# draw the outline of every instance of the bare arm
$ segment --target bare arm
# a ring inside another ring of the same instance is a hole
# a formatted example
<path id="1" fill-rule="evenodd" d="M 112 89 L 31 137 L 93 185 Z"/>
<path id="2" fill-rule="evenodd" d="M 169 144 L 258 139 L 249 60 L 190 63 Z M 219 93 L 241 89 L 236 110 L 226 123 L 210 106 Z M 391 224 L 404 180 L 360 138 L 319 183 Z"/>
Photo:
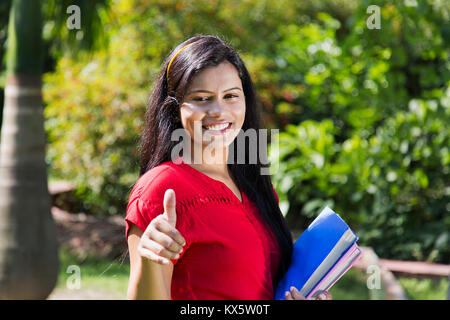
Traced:
<path id="1" fill-rule="evenodd" d="M 168 264 L 162 264 L 152 261 L 144 256 L 146 250 L 139 247 L 143 233 L 137 226 L 133 225 L 129 229 L 128 244 L 130 255 L 130 276 L 127 295 L 127 299 L 138 299 L 167 300 L 171 299 L 171 283 L 173 271 L 173 264 L 170 260 Z"/>
<path id="2" fill-rule="evenodd" d="M 179 232 L 175 229 L 176 221 L 176 205 L 175 194 L 173 190 L 169 189 L 165 192 L 163 203 L 164 207 L 164 213 L 154 218 L 143 233 L 136 225 L 132 224 L 128 233 L 128 244 L 130 255 L 130 276 L 127 297 L 129 299 L 154 299 L 158 300 L 171 299 L 171 284 L 174 266 L 170 259 L 178 259 L 186 242 Z"/>

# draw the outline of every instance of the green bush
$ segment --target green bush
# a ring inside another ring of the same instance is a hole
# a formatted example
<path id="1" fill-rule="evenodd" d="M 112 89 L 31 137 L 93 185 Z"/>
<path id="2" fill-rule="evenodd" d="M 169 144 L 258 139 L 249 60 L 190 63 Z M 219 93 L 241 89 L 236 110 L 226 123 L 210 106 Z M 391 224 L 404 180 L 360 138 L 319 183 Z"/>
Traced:
<path id="1" fill-rule="evenodd" d="M 317 20 L 303 25 L 280 25 L 281 40 L 277 45 L 274 55 L 277 90 L 282 93 L 275 102 L 277 111 L 299 125 L 287 124 L 280 136 L 279 158 L 281 168 L 275 173 L 276 188 L 280 191 L 281 207 L 293 227 L 303 229 L 325 204 L 329 204 L 357 229 L 362 243 L 374 247 L 377 253 L 386 258 L 427 260 L 444 262 L 450 259 L 449 171 L 450 71 L 448 60 L 450 49 L 448 38 L 449 25 L 444 18 L 450 13 L 449 5 L 440 5 L 431 1 L 390 3 L 379 0 L 381 11 L 381 30 L 369 30 L 366 25 L 368 2 L 363 2 L 346 22 L 350 32 L 346 35 L 338 34 L 343 24 L 329 15 L 320 12 Z"/>
<path id="2" fill-rule="evenodd" d="M 98 57 L 87 64 L 71 62 L 67 59 L 61 59 L 58 64 L 59 72 L 47 75 L 44 88 L 45 98 L 48 103 L 45 112 L 49 146 L 47 156 L 51 166 L 51 174 L 57 177 L 74 181 L 77 186 L 77 193 L 84 201 L 86 211 L 101 215 L 118 214 L 123 212 L 127 194 L 137 178 L 137 156 L 138 134 L 142 125 L 143 115 L 148 89 L 145 85 L 148 75 L 152 73 L 151 68 L 143 62 L 139 63 L 139 48 L 125 48 L 121 43 L 121 37 L 125 36 L 125 32 L 111 43 L 116 46 L 113 54 L 109 59 Z M 128 86 L 133 89 L 128 91 L 123 88 Z"/>
<path id="3" fill-rule="evenodd" d="M 386 258 L 427 260 L 432 261 L 448 261 L 450 254 L 448 243 L 450 238 L 450 217 L 448 213 L 450 152 L 449 154 L 450 134 L 445 125 L 450 121 L 450 108 L 439 105 L 436 101 L 411 100 L 408 112 L 399 112 L 387 120 L 368 141 L 356 135 L 339 144 L 335 138 L 338 132 L 329 119 L 319 122 L 308 120 L 297 126 L 288 125 L 285 132 L 279 134 L 279 168 L 274 174 L 275 185 L 280 195 L 280 205 L 292 227 L 303 229 L 314 218 L 322 207 L 328 204 L 344 217 L 357 231 L 362 244 L 374 247 L 377 253 Z"/>
<path id="4" fill-rule="evenodd" d="M 447 279 L 418 279 L 412 278 L 400 277 L 398 280 L 402 287 L 404 288 L 405 292 L 409 299 L 414 300 L 446 300 L 448 287 L 449 284 Z"/>
<path id="5" fill-rule="evenodd" d="M 46 74 L 44 78 L 44 93 L 46 125 L 49 144 L 47 158 L 52 178 L 73 180 L 77 186 L 77 194 L 84 203 L 86 212 L 98 215 L 123 214 L 127 201 L 127 196 L 138 176 L 138 141 L 148 97 L 154 80 L 166 55 L 180 42 L 197 33 L 219 34 L 241 51 L 253 73 L 261 73 L 267 63 L 267 54 L 277 37 L 273 30 L 282 21 L 295 22 L 299 10 L 304 10 L 306 2 L 293 11 L 286 12 L 285 5 L 294 5 L 293 1 L 280 2 L 274 0 L 235 2 L 240 5 L 222 5 L 203 0 L 190 3 L 175 1 L 145 1 L 125 0 L 115 2 L 106 14 L 102 8 L 103 36 L 108 38 L 107 47 L 89 55 L 69 55 L 59 58 L 54 72 Z M 342 13 L 348 6 L 340 4 L 340 0 L 331 0 L 332 7 Z M 54 21 L 49 21 L 44 29 L 48 38 L 52 33 Z M 323 6 L 311 6 L 310 13 L 320 10 Z M 62 37 L 71 36 L 66 29 Z M 255 28 L 259 30 L 257 38 L 254 32 Z M 57 48 L 58 56 L 61 48 Z"/>
<path id="6" fill-rule="evenodd" d="M 280 129 L 279 156 L 272 151 L 271 158 L 281 159 L 273 178 L 283 211 L 293 229 L 303 229 L 325 204 L 329 204 L 356 229 L 363 245 L 371 245 L 381 257 L 446 262 L 450 260 L 449 175 L 450 40 L 450 3 L 434 1 L 363 1 L 357 4 L 339 0 L 323 1 L 236 1 L 226 5 L 206 0 L 187 3 L 176 1 L 129 1 L 116 2 L 105 17 L 108 46 L 92 55 L 59 59 L 55 72 L 45 75 L 44 82 L 46 127 L 49 139 L 48 160 L 52 176 L 75 181 L 86 210 L 94 214 L 124 214 L 128 193 L 138 176 L 137 145 L 147 98 L 162 61 L 176 44 L 197 33 L 217 34 L 230 42 L 240 52 L 254 79 L 266 126 Z M 381 13 L 381 31 L 366 28 L 367 7 L 372 4 L 380 5 Z"/>

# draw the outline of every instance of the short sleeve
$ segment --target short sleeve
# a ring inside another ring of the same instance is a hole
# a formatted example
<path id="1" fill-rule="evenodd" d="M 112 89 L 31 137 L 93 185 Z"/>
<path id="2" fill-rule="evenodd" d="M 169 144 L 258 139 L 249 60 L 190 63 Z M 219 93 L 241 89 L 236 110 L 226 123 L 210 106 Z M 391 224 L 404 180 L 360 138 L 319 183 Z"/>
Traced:
<path id="1" fill-rule="evenodd" d="M 164 208 L 161 200 L 161 204 L 155 203 L 149 203 L 145 200 L 138 196 L 133 196 L 135 197 L 131 198 L 127 207 L 127 211 L 125 219 L 126 223 L 126 238 L 128 238 L 128 234 L 131 224 L 135 224 L 143 233 L 147 227 L 154 218 L 164 212 Z"/>
<path id="2" fill-rule="evenodd" d="M 171 169 L 167 168 L 160 170 L 162 168 L 154 169 L 139 178 L 130 194 L 125 217 L 126 226 L 125 235 L 127 240 L 129 231 L 132 224 L 136 225 L 144 233 L 151 221 L 156 217 L 164 213 L 164 207 L 163 203 L 165 191 L 170 188 L 174 190 L 176 195 L 177 201 L 176 207 L 177 215 L 177 222 L 176 227 L 185 239 L 187 243 L 180 257 L 182 256 L 190 244 L 189 223 L 189 215 L 180 204 L 180 199 L 178 195 L 182 194 L 181 189 L 184 188 L 184 184 L 177 180 L 177 176 Z M 177 260 L 172 259 L 172 261 L 175 265 Z"/>

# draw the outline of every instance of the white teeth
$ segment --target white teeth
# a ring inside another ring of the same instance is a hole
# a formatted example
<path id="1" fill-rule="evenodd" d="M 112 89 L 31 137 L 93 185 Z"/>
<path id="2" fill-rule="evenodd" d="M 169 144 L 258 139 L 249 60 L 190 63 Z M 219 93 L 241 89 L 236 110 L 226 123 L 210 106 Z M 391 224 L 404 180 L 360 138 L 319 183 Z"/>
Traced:
<path id="1" fill-rule="evenodd" d="M 224 129 L 228 127 L 229 125 L 229 123 L 224 124 L 214 125 L 209 126 L 205 126 L 206 129 L 211 130 L 215 130 L 219 131 Z"/>

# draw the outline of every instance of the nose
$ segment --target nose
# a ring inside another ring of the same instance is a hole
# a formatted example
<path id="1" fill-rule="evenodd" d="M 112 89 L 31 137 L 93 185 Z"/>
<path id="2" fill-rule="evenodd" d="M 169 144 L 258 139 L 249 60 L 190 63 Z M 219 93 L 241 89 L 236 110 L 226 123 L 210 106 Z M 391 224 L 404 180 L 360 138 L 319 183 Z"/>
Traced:
<path id="1" fill-rule="evenodd" d="M 221 105 L 220 101 L 217 100 L 213 102 L 215 103 L 211 103 L 209 108 L 207 109 L 206 113 L 211 117 L 218 117 L 222 114 L 223 110 L 223 106 Z"/>

